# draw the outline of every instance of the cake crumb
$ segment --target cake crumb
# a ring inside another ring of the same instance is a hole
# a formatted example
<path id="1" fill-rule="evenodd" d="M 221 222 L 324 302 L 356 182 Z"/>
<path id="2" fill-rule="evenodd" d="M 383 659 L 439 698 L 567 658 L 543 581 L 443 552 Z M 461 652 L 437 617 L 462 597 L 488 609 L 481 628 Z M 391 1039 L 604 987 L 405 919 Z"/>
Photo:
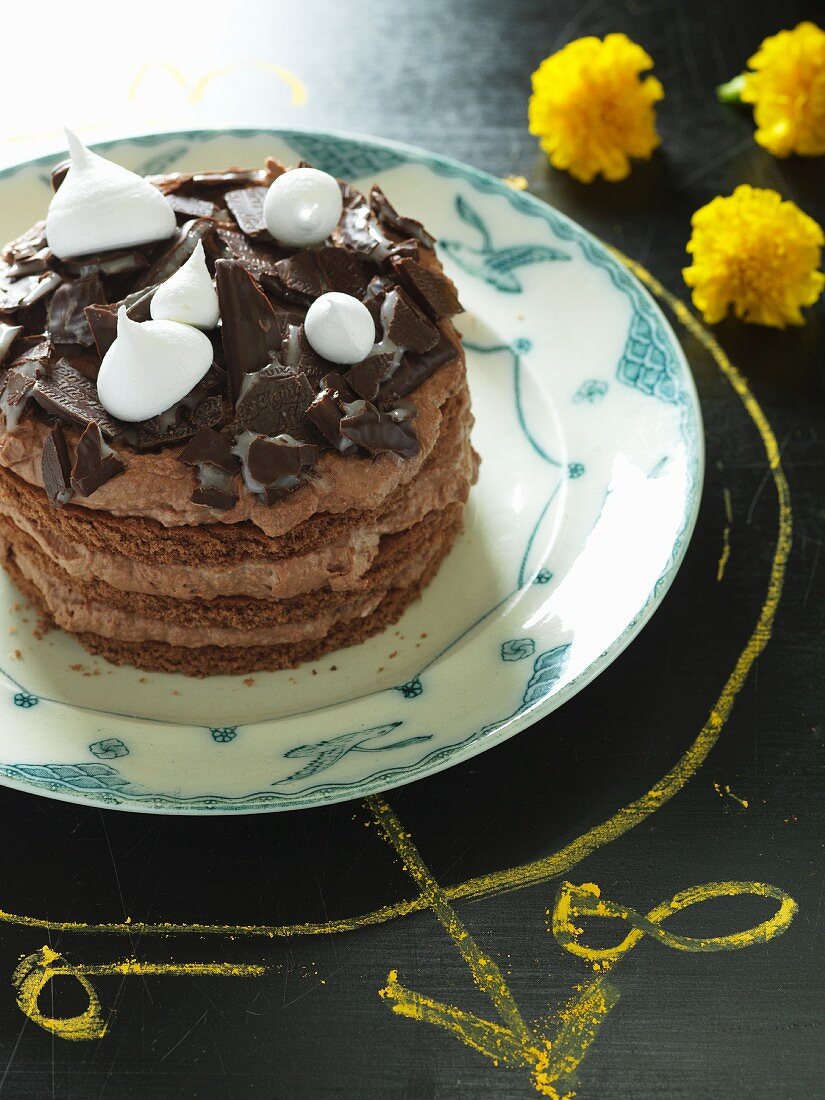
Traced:
<path id="1" fill-rule="evenodd" d="M 393 659 L 398 655 L 398 651 L 396 650 L 389 654 L 389 658 L 387 659 Z"/>
<path id="2" fill-rule="evenodd" d="M 139 683 L 144 683 L 148 682 L 146 677 L 145 676 L 141 676 L 138 680 Z"/>
<path id="3" fill-rule="evenodd" d="M 17 631 L 17 626 L 13 625 L 9 627 L 8 633 L 11 635 L 15 634 Z"/>
<path id="4" fill-rule="evenodd" d="M 377 669 L 377 673 L 382 673 L 384 670 L 385 672 L 384 666 L 382 666 Z"/>
<path id="5" fill-rule="evenodd" d="M 317 675 L 317 669 L 313 668 L 311 671 L 313 676 Z"/>
<path id="6" fill-rule="evenodd" d="M 85 667 L 82 663 L 76 663 L 68 666 L 70 670 L 78 672 L 84 671 Z"/>
<path id="7" fill-rule="evenodd" d="M 333 665 L 332 667 L 331 665 L 329 671 L 337 671 L 337 666 Z"/>
<path id="8" fill-rule="evenodd" d="M 423 633 L 420 636 L 421 639 L 426 639 L 428 636 L 427 632 Z"/>
<path id="9" fill-rule="evenodd" d="M 17 660 L 22 659 L 22 654 L 20 649 L 14 649 L 10 655 L 12 659 Z"/>
<path id="10" fill-rule="evenodd" d="M 176 689 L 173 689 L 170 693 L 176 696 L 180 696 L 180 691 Z"/>
<path id="11" fill-rule="evenodd" d="M 245 678 L 243 682 L 245 686 L 250 687 L 254 686 L 255 682 L 254 678 L 250 676 L 250 677 Z"/>

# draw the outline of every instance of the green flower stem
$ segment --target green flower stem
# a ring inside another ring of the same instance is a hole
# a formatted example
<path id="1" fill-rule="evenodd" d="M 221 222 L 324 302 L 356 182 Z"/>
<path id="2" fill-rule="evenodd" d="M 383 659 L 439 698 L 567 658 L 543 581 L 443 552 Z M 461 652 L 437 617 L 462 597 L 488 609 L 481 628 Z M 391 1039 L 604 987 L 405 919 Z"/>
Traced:
<path id="1" fill-rule="evenodd" d="M 719 101 L 723 103 L 740 103 L 745 79 L 745 74 L 743 73 L 736 76 L 727 82 L 718 86 L 716 90 L 716 94 Z"/>

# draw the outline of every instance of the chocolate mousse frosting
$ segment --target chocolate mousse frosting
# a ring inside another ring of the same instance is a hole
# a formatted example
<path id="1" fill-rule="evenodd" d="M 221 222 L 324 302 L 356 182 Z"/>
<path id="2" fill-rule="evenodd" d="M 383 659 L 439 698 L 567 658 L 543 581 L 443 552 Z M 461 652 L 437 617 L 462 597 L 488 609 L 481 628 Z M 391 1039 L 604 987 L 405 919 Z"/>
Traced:
<path id="1" fill-rule="evenodd" d="M 46 615 L 92 651 L 116 662 L 197 675 L 287 667 L 364 639 L 396 619 L 429 581 L 460 531 L 464 504 L 477 472 L 463 350 L 450 318 L 462 309 L 454 286 L 440 268 L 433 238 L 419 222 L 398 212 L 378 185 L 365 196 L 341 180 L 342 218 L 323 244 L 307 248 L 284 247 L 267 231 L 263 205 L 271 183 L 289 169 L 269 158 L 263 167 L 151 177 L 176 217 L 177 230 L 165 241 L 66 258 L 53 255 L 41 222 L 4 247 L 0 270 L 0 551 L 6 569 Z M 117 335 L 119 309 L 140 324 L 150 319 L 153 293 L 189 260 L 200 241 L 217 294 L 221 321 L 206 334 L 213 348 L 213 366 L 186 396 L 151 419 L 127 423 L 108 413 L 97 396 L 97 374 Z M 376 328 L 373 350 L 359 363 L 333 364 L 314 351 L 303 326 L 308 307 L 329 291 L 354 296 L 366 306 Z M 55 192 L 65 182 L 66 168 L 60 164 L 51 175 Z"/>

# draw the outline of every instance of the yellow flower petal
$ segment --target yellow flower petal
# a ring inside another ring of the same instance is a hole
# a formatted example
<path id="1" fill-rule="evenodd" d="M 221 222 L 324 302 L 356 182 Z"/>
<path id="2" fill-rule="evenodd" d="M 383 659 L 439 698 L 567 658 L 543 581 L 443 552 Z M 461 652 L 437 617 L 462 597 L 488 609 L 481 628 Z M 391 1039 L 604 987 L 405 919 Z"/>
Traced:
<path id="1" fill-rule="evenodd" d="M 610 34 L 603 40 L 593 37 L 578 39 L 544 60 L 532 76 L 533 93 L 529 102 L 529 126 L 555 168 L 568 171 L 581 182 L 591 182 L 599 173 L 609 180 L 623 180 L 630 173 L 630 158 L 648 159 L 660 142 L 655 126 L 654 103 L 665 96 L 661 83 L 651 75 L 641 80 L 640 73 L 652 67 L 653 61 L 643 49 L 623 34 Z"/>
<path id="2" fill-rule="evenodd" d="M 811 22 L 802 22 L 794 30 L 786 30 L 766 39 L 748 63 L 753 71 L 745 72 L 741 99 L 754 105 L 754 115 L 757 126 L 755 140 L 776 156 L 784 157 L 794 153 L 811 156 L 825 154 L 825 32 Z"/>
<path id="3" fill-rule="evenodd" d="M 781 328 L 805 323 L 800 308 L 814 304 L 822 293 L 825 277 L 818 269 L 825 237 L 820 226 L 790 201 L 784 201 L 776 191 L 741 185 L 730 196 L 716 198 L 695 212 L 691 221 L 692 235 L 686 249 L 694 260 L 683 272 L 685 281 L 692 289 L 692 300 L 709 324 L 723 319 L 731 307 L 737 317 L 748 322 Z"/>

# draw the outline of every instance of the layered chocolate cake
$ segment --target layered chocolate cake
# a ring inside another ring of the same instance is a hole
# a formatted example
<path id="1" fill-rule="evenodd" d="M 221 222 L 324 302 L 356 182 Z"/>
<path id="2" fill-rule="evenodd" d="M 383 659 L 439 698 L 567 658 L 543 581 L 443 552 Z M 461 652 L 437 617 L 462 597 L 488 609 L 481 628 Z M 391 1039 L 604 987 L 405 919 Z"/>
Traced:
<path id="1" fill-rule="evenodd" d="M 289 170 L 271 158 L 260 168 L 142 178 L 88 151 L 70 134 L 71 160 L 55 168 L 49 216 L 4 248 L 0 270 L 0 552 L 6 570 L 47 619 L 75 636 L 85 648 L 116 663 L 201 676 L 290 667 L 374 635 L 396 620 L 433 577 L 461 529 L 463 508 L 477 471 L 463 352 L 451 319 L 462 307 L 436 256 L 433 239 L 418 221 L 398 213 L 377 185 L 366 195 L 303 163 Z"/>

